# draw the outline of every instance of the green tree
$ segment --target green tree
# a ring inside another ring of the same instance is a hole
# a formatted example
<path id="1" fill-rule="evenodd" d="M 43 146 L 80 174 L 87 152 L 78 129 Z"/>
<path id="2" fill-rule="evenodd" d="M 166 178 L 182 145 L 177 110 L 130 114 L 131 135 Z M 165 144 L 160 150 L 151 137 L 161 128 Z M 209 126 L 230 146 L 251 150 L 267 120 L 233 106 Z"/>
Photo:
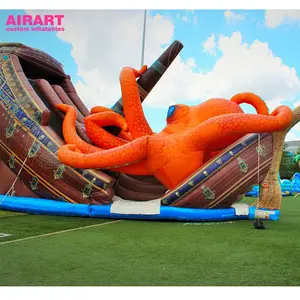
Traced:
<path id="1" fill-rule="evenodd" d="M 299 154 L 296 155 L 293 160 L 294 163 L 298 164 L 299 170 L 300 168 L 300 151 Z"/>
<path id="2" fill-rule="evenodd" d="M 282 179 L 289 179 L 289 180 L 293 177 L 294 173 L 299 172 L 299 169 L 298 165 L 294 160 L 293 162 L 293 157 L 289 151 L 287 151 L 287 144 L 285 143 L 283 148 L 283 152 L 280 167 L 280 175 Z M 297 151 L 300 150 L 299 148 Z"/>

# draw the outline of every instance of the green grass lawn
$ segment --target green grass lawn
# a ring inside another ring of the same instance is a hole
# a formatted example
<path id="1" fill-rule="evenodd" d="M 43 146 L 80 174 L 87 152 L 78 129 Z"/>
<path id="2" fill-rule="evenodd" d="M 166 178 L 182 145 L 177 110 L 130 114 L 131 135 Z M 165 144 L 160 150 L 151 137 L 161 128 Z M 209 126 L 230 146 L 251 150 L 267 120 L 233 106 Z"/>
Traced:
<path id="1" fill-rule="evenodd" d="M 285 197 L 283 201 L 280 222 L 266 222 L 267 230 L 254 230 L 251 221 L 239 221 L 215 224 L 187 225 L 181 222 L 124 221 L 73 231 L 5 244 L 1 243 L 27 237 L 59 231 L 113 221 L 108 220 L 32 215 L 6 216 L 6 212 L 0 212 L 0 232 L 13 235 L 0 239 L 0 285 L 52 285 L 128 286 L 228 286 L 283 286 L 300 285 L 300 198 Z"/>

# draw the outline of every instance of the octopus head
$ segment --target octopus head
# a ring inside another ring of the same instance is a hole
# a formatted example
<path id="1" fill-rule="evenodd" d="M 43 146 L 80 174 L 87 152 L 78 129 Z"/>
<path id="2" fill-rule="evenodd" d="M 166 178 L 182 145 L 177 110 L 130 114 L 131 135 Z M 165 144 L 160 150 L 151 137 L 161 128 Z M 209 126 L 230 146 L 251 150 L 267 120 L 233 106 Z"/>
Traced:
<path id="1" fill-rule="evenodd" d="M 206 121 L 211 118 L 221 115 L 233 113 L 243 113 L 243 110 L 235 103 L 225 99 L 210 99 L 198 105 L 194 106 L 189 106 L 182 104 L 173 105 L 169 107 L 167 115 L 167 125 L 163 131 L 168 134 L 177 133 L 183 132 L 196 127 L 200 124 Z"/>

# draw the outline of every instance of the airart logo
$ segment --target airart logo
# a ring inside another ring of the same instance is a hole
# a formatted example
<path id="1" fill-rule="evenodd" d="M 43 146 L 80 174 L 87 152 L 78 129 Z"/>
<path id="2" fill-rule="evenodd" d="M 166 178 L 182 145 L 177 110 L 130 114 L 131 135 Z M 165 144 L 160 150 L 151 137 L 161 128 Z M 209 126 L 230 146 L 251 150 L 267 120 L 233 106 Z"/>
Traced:
<path id="1" fill-rule="evenodd" d="M 64 31 L 63 23 L 64 15 L 59 14 L 55 15 L 51 15 L 49 14 L 45 15 L 41 15 L 9 15 L 6 21 L 6 31 L 13 32 L 27 32 L 31 31 L 40 32 L 51 32 Z"/>

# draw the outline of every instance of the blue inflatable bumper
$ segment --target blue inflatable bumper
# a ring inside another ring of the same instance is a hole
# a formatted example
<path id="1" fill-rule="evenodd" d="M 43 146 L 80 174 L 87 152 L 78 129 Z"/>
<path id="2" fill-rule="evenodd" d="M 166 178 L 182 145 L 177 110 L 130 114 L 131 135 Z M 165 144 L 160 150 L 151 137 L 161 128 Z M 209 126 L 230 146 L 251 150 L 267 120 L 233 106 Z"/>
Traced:
<path id="1" fill-rule="evenodd" d="M 160 206 L 160 214 L 123 214 L 111 213 L 111 205 L 99 205 L 75 204 L 51 200 L 0 195 L 0 209 L 4 210 L 36 214 L 40 214 L 62 216 L 83 217 L 124 219 L 157 220 L 199 221 L 214 221 L 237 220 L 241 220 L 254 219 L 256 216 L 265 219 L 274 220 L 278 220 L 280 214 L 279 210 L 256 209 L 255 207 L 249 207 L 248 214 L 238 215 L 235 208 L 219 209 L 208 209 L 182 208 L 167 206 Z"/>

